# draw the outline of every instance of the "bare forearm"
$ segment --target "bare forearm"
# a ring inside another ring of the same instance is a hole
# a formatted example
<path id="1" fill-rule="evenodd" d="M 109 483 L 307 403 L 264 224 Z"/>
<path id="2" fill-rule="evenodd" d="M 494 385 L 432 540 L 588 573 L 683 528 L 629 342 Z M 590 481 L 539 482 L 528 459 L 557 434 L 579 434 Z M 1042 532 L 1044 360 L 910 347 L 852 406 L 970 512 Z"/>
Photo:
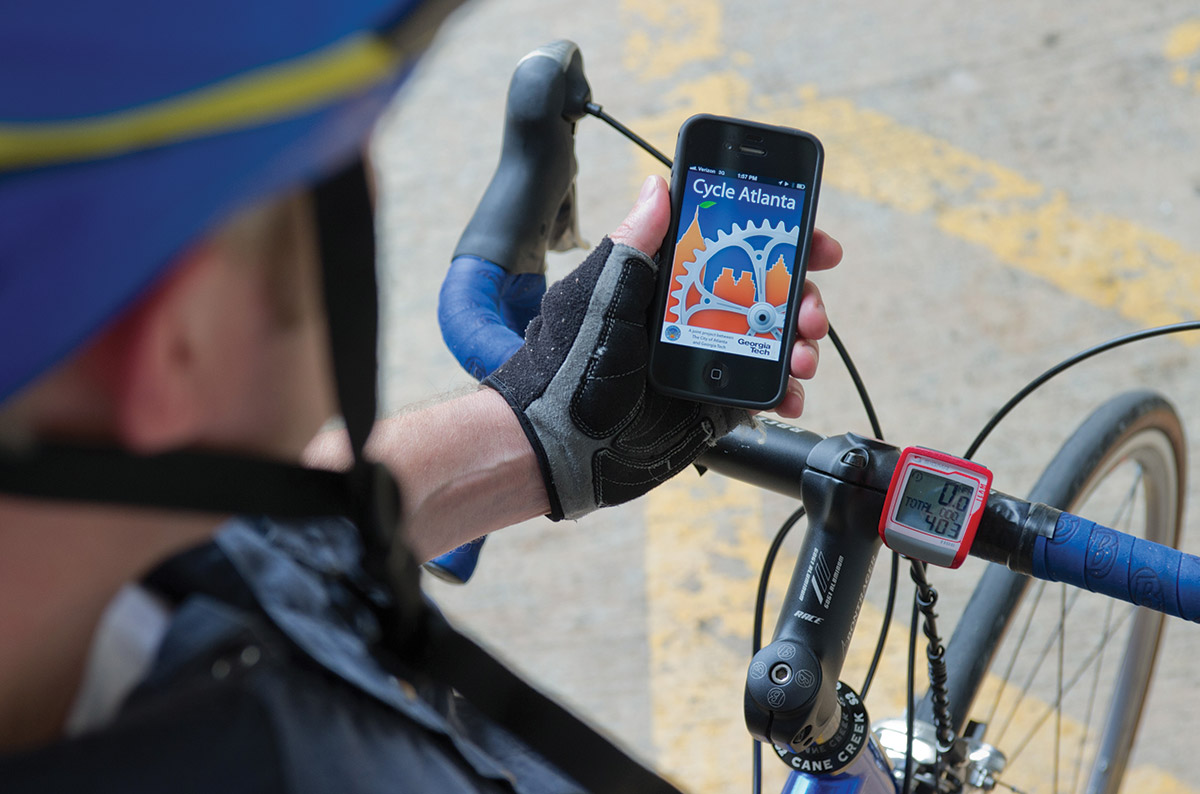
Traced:
<path id="1" fill-rule="evenodd" d="M 415 554 L 423 561 L 490 531 L 549 512 L 549 505 L 537 461 L 514 414 L 500 396 L 489 388 L 418 411 L 378 422 L 366 449 L 368 456 L 387 465 L 400 482 L 405 506 L 405 530 Z M 306 453 L 306 461 L 315 466 L 339 468 L 349 464 L 343 433 L 326 433 L 316 439 Z"/>

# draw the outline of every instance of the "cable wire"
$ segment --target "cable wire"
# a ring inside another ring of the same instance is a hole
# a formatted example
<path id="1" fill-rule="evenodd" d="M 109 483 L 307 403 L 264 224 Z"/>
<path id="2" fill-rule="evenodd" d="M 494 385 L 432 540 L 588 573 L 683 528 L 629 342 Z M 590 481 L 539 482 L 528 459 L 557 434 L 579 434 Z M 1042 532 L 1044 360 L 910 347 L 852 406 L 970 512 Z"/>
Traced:
<path id="1" fill-rule="evenodd" d="M 899 561 L 901 556 L 893 551 L 891 555 L 889 586 L 883 619 L 873 656 L 860 691 L 860 697 L 865 700 L 872 684 L 885 648 L 898 590 Z M 858 393 L 875 437 L 881 441 L 885 438 L 872 402 L 863 380 L 848 351 L 831 324 L 829 330 L 829 337 L 840 357 Z"/>
<path id="2" fill-rule="evenodd" d="M 919 607 L 914 591 L 914 596 L 910 629 L 907 669 L 906 715 L 906 745 L 904 773 L 901 794 L 911 794 L 914 770 L 913 748 L 914 742 L 915 718 L 915 676 L 917 636 L 919 617 Z"/>
<path id="3" fill-rule="evenodd" d="M 1046 370 L 1022 389 L 993 415 L 968 448 L 963 458 L 971 459 L 982 444 L 1000 422 L 1020 403 L 1034 391 L 1056 376 L 1080 363 L 1102 353 L 1131 343 L 1169 334 L 1200 330 L 1200 321 L 1188 321 L 1144 330 L 1121 336 L 1087 349 Z"/>
<path id="4" fill-rule="evenodd" d="M 880 632 L 871 663 L 865 676 L 859 697 L 865 701 L 872 684 L 885 647 L 889 628 L 892 621 L 898 586 L 900 555 L 893 551 L 891 555 L 888 595 Z"/>
<path id="5" fill-rule="evenodd" d="M 839 355 L 855 387 L 868 418 L 874 436 L 881 441 L 885 438 L 872 402 L 865 385 L 855 364 L 834 328 L 830 324 L 828 335 Z"/>
<path id="6" fill-rule="evenodd" d="M 805 514 L 805 508 L 801 505 L 786 519 L 777 532 L 768 550 L 761 569 L 756 597 L 752 635 L 752 656 L 761 649 L 762 632 L 766 598 L 770 575 L 776 559 L 784 541 L 794 526 Z M 761 742 L 752 740 L 752 794 L 761 794 L 762 755 Z"/>
<path id="7" fill-rule="evenodd" d="M 658 160 L 668 168 L 672 168 L 672 160 L 642 137 L 637 134 L 603 110 L 602 106 L 592 102 L 585 104 L 585 111 L 589 114 L 604 121 Z"/>

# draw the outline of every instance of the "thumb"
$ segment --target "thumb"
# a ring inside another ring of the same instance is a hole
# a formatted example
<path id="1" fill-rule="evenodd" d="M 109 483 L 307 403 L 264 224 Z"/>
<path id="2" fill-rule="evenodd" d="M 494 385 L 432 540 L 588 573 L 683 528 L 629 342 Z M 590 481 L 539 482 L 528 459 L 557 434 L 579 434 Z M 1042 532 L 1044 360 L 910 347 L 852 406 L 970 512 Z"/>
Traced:
<path id="1" fill-rule="evenodd" d="M 614 243 L 627 245 L 652 256 L 658 251 L 662 244 L 669 225 L 670 215 L 670 204 L 667 186 L 664 179 L 659 176 L 649 176 L 642 187 L 636 203 L 627 216 L 610 236 Z"/>

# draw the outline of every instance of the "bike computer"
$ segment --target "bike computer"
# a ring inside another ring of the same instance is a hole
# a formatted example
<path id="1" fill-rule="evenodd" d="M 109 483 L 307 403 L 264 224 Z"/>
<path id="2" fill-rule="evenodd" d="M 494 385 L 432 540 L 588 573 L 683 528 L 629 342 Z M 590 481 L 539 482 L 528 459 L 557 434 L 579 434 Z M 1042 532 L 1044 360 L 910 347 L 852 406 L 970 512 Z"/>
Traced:
<path id="1" fill-rule="evenodd" d="M 971 461 L 921 447 L 910 447 L 903 450 L 890 483 L 879 528 L 881 538 L 888 547 L 906 556 L 944 567 L 958 568 L 967 556 L 989 493 L 992 475 L 988 469 Z"/>

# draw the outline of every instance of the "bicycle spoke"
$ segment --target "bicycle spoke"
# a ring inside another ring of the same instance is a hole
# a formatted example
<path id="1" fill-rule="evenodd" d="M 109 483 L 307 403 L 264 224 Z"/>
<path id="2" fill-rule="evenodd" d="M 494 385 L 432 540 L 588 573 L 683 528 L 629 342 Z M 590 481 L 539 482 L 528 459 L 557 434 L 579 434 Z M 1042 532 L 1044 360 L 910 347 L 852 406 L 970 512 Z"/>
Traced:
<path id="1" fill-rule="evenodd" d="M 1079 743 L 1079 751 L 1077 755 L 1071 791 L 1078 791 L 1082 773 L 1083 761 L 1088 739 L 1091 732 L 1091 722 L 1094 712 L 1095 701 L 1099 686 L 1105 655 L 1101 654 L 1099 662 L 1095 666 L 1092 684 L 1089 690 L 1083 725 L 1083 731 Z M 1109 630 L 1116 604 L 1115 600 L 1109 600 L 1106 606 L 1105 625 L 1106 634 Z"/>
<path id="2" fill-rule="evenodd" d="M 1089 689 L 1083 724 L 1083 730 L 1079 743 L 1079 750 L 1076 756 L 1075 771 L 1071 788 L 1073 792 L 1080 789 L 1084 758 L 1089 737 L 1091 733 L 1092 721 L 1095 709 L 1096 697 L 1099 687 L 1106 654 L 1101 654 L 1099 660 L 1095 666 L 1092 685 Z M 1117 528 L 1130 529 L 1134 503 L 1143 478 L 1143 468 L 1136 464 L 1135 476 L 1110 526 Z M 1115 600 L 1108 600 L 1106 604 L 1104 625 L 1105 633 L 1109 633 L 1116 607 Z"/>
<path id="3" fill-rule="evenodd" d="M 1020 689 L 1020 696 L 1009 713 L 999 735 L 1003 737 L 1016 717 L 1022 705 L 1029 696 L 1036 678 L 1042 666 L 1052 651 L 1062 631 L 1062 622 L 1060 622 L 1058 631 L 1051 634 L 1047 639 L 1025 677 Z M 1081 591 L 1073 590 L 1066 608 L 1067 616 L 1080 598 Z M 1031 609 L 1026 619 L 1030 625 L 1034 621 L 1035 610 Z"/>
<path id="4" fill-rule="evenodd" d="M 1038 605 L 1047 585 L 1046 581 L 1039 581 L 1032 602 L 1029 612 L 1029 618 L 1025 621 L 1015 647 L 1010 656 L 995 698 L 984 721 L 985 725 L 992 725 L 1004 695 L 1008 688 L 1017 659 L 1020 655 L 1033 623 L 1032 615 L 1036 613 Z M 1008 725 L 1006 724 L 992 739 L 993 743 L 1000 744 Z"/>
<path id="5" fill-rule="evenodd" d="M 1129 611 L 1114 625 L 1114 603 L 1108 603 L 1097 644 L 1068 676 L 1066 657 L 1066 624 L 1081 595 L 1081 591 L 1073 590 L 1069 596 L 1064 585 L 1060 591 L 1061 595 L 1056 626 L 1045 642 L 1021 684 L 998 732 L 990 738 L 999 745 L 1030 698 L 1038 674 L 1053 649 L 1057 649 L 1057 675 L 1053 702 L 1041 714 L 1008 760 L 1009 765 L 1025 750 L 1031 739 L 1045 724 L 1052 714 L 1055 718 L 1051 780 L 1054 792 L 1059 790 L 1063 727 L 1063 703 L 1085 676 L 1090 682 L 1078 752 L 1071 777 L 1071 791 L 1078 790 L 1081 782 L 1084 756 L 1088 740 L 1093 734 L 1091 722 L 1095 711 L 1095 698 L 1104 666 L 1104 653 L 1111 639 L 1124 625 L 1133 612 Z M 1045 583 L 1039 583 L 1014 649 L 1011 653 L 998 691 L 990 706 L 986 721 L 990 726 L 1000 711 L 1000 704 L 1011 689 L 1011 679 L 1017 661 L 1026 645 L 1045 590 Z M 1124 492 L 1108 526 L 1119 527 L 1129 525 L 1142 480 L 1142 467 L 1136 464 L 1132 483 Z"/>
<path id="6" fill-rule="evenodd" d="M 1131 608 L 1125 612 L 1120 622 L 1102 634 L 1096 646 L 1081 663 L 1080 667 L 1072 677 L 1070 681 L 1062 688 L 1062 696 L 1069 694 L 1082 678 L 1086 669 L 1106 648 L 1112 638 L 1135 613 L 1135 609 Z M 1056 702 L 1049 704 L 1040 717 L 1026 733 L 1024 740 L 1008 759 L 1010 765 L 1028 745 L 1031 739 L 1051 715 L 1062 706 L 1061 696 Z"/>
<path id="7" fill-rule="evenodd" d="M 1067 602 L 1066 586 L 1061 586 L 1060 591 L 1060 599 L 1059 620 L 1057 628 L 1058 647 L 1057 660 L 1056 695 L 1055 706 L 1052 710 L 1055 720 L 1053 742 L 1052 781 L 1052 792 L 1059 792 L 1059 762 L 1061 757 L 1062 713 L 1061 705 L 1064 697 L 1063 686 L 1065 663 Z"/>

